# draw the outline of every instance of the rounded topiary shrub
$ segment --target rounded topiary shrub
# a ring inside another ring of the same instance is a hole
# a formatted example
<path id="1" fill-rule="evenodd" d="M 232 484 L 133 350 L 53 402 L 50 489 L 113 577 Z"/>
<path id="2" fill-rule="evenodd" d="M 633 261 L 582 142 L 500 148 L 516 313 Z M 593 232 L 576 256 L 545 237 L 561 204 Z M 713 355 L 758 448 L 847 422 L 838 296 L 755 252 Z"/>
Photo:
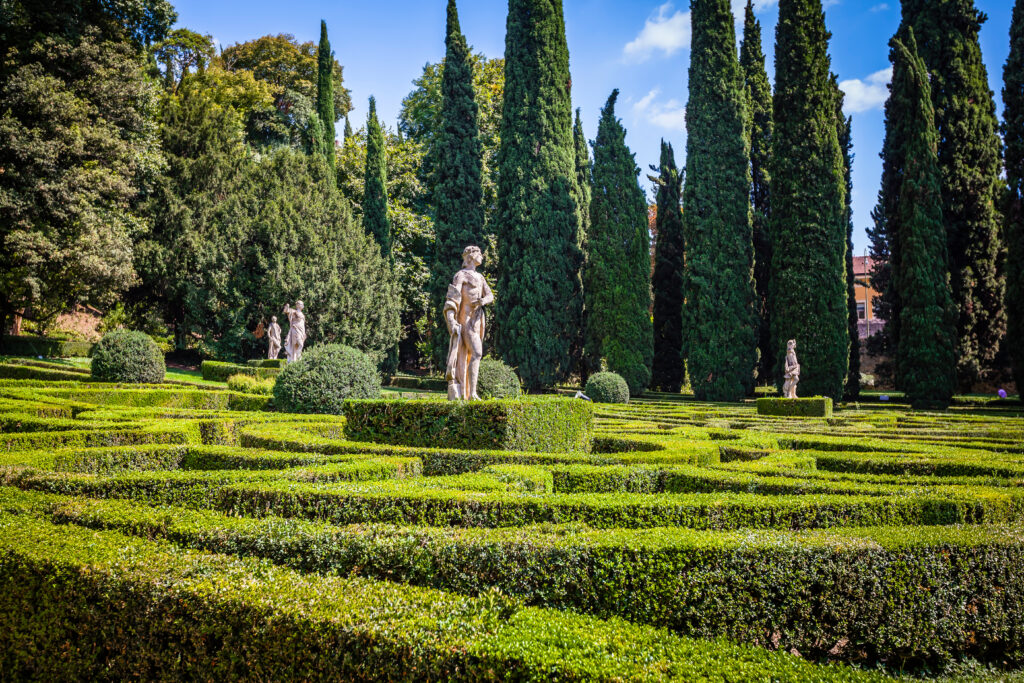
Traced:
<path id="1" fill-rule="evenodd" d="M 584 392 L 592 401 L 599 403 L 628 403 L 630 395 L 629 387 L 625 380 L 620 375 L 610 372 L 601 372 L 593 375 L 587 381 Z"/>
<path id="2" fill-rule="evenodd" d="M 164 380 L 166 369 L 163 353 L 155 342 L 144 332 L 119 329 L 106 334 L 94 348 L 91 365 L 92 379 L 100 381 L 130 383 L 158 383 Z"/>
<path id="3" fill-rule="evenodd" d="M 281 411 L 293 413 L 342 414 L 344 400 L 349 399 L 375 399 L 380 397 L 381 382 L 376 363 L 365 353 L 344 345 L 333 344 L 315 347 L 304 353 L 300 361 L 290 364 L 278 375 L 273 389 L 274 405 Z"/>
<path id="4" fill-rule="evenodd" d="M 495 359 L 486 358 L 481 361 L 479 371 L 477 389 L 478 395 L 484 399 L 493 399 L 516 398 L 522 394 L 521 383 L 514 370 L 503 362 Z"/>

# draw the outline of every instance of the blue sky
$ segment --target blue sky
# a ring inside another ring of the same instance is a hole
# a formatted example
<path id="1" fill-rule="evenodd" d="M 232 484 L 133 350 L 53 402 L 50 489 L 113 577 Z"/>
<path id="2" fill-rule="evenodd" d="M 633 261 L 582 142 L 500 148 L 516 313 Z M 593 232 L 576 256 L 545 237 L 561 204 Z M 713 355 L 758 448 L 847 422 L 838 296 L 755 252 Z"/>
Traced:
<path id="1" fill-rule="evenodd" d="M 665 3 L 642 0 L 564 0 L 575 106 L 582 107 L 587 137 L 594 138 L 599 112 L 613 88 L 621 89 L 618 112 L 628 131 L 627 141 L 643 171 L 658 160 L 661 138 L 673 142 L 680 165 L 685 164 L 684 106 L 687 100 L 687 71 L 690 58 L 688 0 Z M 223 47 L 267 34 L 291 33 L 301 40 L 318 40 L 320 18 L 327 21 L 332 46 L 353 96 L 352 124 L 357 128 L 365 118 L 368 96 L 376 95 L 380 116 L 394 126 L 402 100 L 426 63 L 442 59 L 446 0 L 391 0 L 387 2 L 287 0 L 178 0 L 179 25 L 210 34 Z M 888 41 L 899 23 L 899 0 L 825 0 L 827 25 L 833 34 L 830 50 L 833 68 L 843 83 L 853 121 L 854 154 L 855 251 L 861 255 L 868 245 L 865 233 L 879 185 L 884 101 L 888 76 Z M 500 0 L 462 0 L 459 5 L 462 28 L 474 49 L 492 57 L 503 55 L 507 3 Z M 1008 54 L 1011 0 L 975 0 L 978 7 L 990 17 L 981 34 L 983 55 L 1000 117 L 1002 69 Z M 770 77 L 773 72 L 773 44 L 778 12 L 777 0 L 754 0 L 762 23 Z M 746 0 L 732 0 L 739 17 Z"/>

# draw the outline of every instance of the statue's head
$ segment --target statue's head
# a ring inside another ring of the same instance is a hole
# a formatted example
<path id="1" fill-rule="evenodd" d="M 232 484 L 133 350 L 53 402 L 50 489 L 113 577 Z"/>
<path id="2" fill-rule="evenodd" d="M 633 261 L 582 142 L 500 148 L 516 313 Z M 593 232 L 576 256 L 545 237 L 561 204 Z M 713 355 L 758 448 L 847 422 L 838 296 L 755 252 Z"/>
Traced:
<path id="1" fill-rule="evenodd" d="M 304 305 L 302 301 L 300 300 L 296 302 L 296 309 L 300 311 L 304 310 Z"/>
<path id="2" fill-rule="evenodd" d="M 463 252 L 463 266 L 466 267 L 471 265 L 475 267 L 480 266 L 483 261 L 483 257 L 481 249 L 477 246 L 470 245 L 466 247 Z"/>
<path id="3" fill-rule="evenodd" d="M 787 342 L 787 349 L 790 351 L 794 351 L 796 348 L 796 339 L 792 339 Z"/>
<path id="4" fill-rule="evenodd" d="M 273 323 L 277 323 L 277 318 L 276 316 L 272 316 L 271 321 Z"/>

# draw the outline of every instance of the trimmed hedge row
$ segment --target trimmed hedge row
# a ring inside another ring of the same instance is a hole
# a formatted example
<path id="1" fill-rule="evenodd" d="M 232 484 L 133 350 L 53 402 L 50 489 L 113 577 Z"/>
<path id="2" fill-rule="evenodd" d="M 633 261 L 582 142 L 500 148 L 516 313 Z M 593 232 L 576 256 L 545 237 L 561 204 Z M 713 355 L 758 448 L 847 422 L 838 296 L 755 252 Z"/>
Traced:
<path id="1" fill-rule="evenodd" d="M 155 674 L 173 679 L 272 680 L 403 680 L 408 679 L 493 681 L 506 680 L 693 680 L 697 678 L 799 680 L 870 680 L 870 675 L 838 667 L 819 668 L 789 655 L 722 643 L 691 640 L 645 626 L 523 606 L 495 591 L 476 598 L 391 583 L 304 574 L 256 560 L 180 550 L 170 544 L 65 526 L 20 516 L 3 515 L 0 524 L 0 668 L 14 679 L 149 679 Z"/>
<path id="2" fill-rule="evenodd" d="M 69 341 L 42 337 L 23 335 L 2 335 L 2 351 L 5 355 L 60 358 L 83 357 L 90 356 L 94 345 L 88 342 Z"/>
<path id="3" fill-rule="evenodd" d="M 302 571 L 386 579 L 475 595 L 494 588 L 532 604 L 665 626 L 683 634 L 707 638 L 721 637 L 787 650 L 795 648 L 806 656 L 851 661 L 874 660 L 902 667 L 913 661 L 939 663 L 967 654 L 987 660 L 1019 660 L 1024 651 L 1024 633 L 1015 625 L 1024 606 L 1024 584 L 1014 579 L 1024 568 L 1024 539 L 1013 529 L 985 528 L 848 529 L 825 532 L 696 532 L 679 529 L 624 531 L 563 527 L 479 530 L 384 527 L 350 528 L 275 518 L 256 520 L 180 508 L 160 509 L 125 502 L 85 501 L 26 495 L 2 496 L 3 505 L 52 507 L 55 520 L 152 538 L 167 538 L 186 547 L 267 558 Z M 982 611 L 965 605 L 985 605 Z"/>
<path id="4" fill-rule="evenodd" d="M 590 402 L 557 398 L 530 398 L 481 401 L 417 400 L 413 401 L 375 400 L 345 401 L 346 435 L 350 440 L 420 447 L 484 449 L 558 453 L 587 453 L 591 451 L 593 434 L 593 410 Z"/>
<path id="5" fill-rule="evenodd" d="M 277 376 L 281 371 L 283 366 L 262 366 L 241 365 L 232 363 L 213 361 L 202 361 L 201 366 L 201 372 L 204 380 L 211 381 L 226 382 L 231 375 L 239 374 L 252 376 L 262 379 Z"/>
<path id="6" fill-rule="evenodd" d="M 780 398 L 757 398 L 756 403 L 758 415 L 788 417 L 808 417 L 831 418 L 833 414 L 832 398 L 822 397 L 792 399 Z"/>
<path id="7" fill-rule="evenodd" d="M 151 388 L 147 387 L 125 389 L 113 387 L 107 388 L 55 388 L 46 387 L 35 390 L 25 389 L 4 389 L 3 394 L 8 397 L 25 400 L 47 400 L 108 406 L 185 408 L 215 410 L 264 410 L 270 400 L 267 396 L 250 395 L 227 391 L 207 391 L 196 389 Z"/>
<path id="8" fill-rule="evenodd" d="M 0 453 L 40 449 L 124 446 L 146 444 L 201 444 L 201 435 L 196 424 L 186 423 L 158 423 L 150 425 L 132 427 L 119 425 L 114 428 L 0 434 Z"/>
<path id="9" fill-rule="evenodd" d="M 65 381 L 84 382 L 93 381 L 88 373 L 81 373 L 71 369 L 61 369 L 47 368 L 23 364 L 0 363 L 0 378 L 12 380 L 26 380 Z"/>

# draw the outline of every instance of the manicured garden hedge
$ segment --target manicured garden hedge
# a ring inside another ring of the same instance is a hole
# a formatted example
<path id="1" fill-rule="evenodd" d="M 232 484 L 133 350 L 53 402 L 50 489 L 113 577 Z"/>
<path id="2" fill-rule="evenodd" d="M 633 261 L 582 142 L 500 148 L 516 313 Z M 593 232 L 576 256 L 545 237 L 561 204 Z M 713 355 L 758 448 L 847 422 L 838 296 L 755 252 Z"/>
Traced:
<path id="1" fill-rule="evenodd" d="M 524 451 L 586 453 L 591 450 L 593 433 L 593 410 L 589 402 L 551 397 L 483 401 L 416 400 L 412 401 L 349 401 L 345 403 L 346 435 L 350 440 L 441 448 L 493 449 Z"/>
<path id="2" fill-rule="evenodd" d="M 263 379 L 263 378 L 276 377 L 281 371 L 281 365 L 262 366 L 242 365 L 232 363 L 213 361 L 203 361 L 201 365 L 201 372 L 204 380 L 211 381 L 226 382 L 229 377 L 236 374 L 247 375 Z"/>
<path id="3" fill-rule="evenodd" d="M 72 341 L 25 335 L 13 336 L 4 334 L 0 350 L 4 355 L 59 358 L 86 357 L 90 355 L 94 345 L 89 342 Z"/>
<path id="4" fill-rule="evenodd" d="M 758 415 L 788 417 L 814 417 L 831 418 L 833 414 L 832 398 L 822 397 L 809 398 L 788 399 L 784 398 L 759 398 L 756 401 Z"/>

